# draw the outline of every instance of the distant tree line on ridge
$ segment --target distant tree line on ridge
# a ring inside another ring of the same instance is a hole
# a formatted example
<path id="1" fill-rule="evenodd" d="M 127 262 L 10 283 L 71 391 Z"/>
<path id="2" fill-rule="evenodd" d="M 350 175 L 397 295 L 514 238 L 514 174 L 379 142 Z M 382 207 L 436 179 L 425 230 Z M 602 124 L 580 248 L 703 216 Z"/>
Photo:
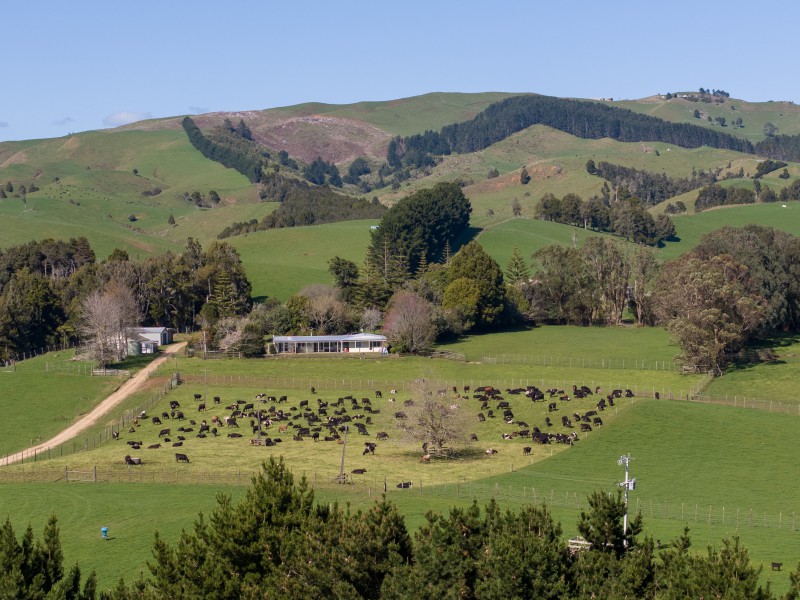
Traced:
<path id="1" fill-rule="evenodd" d="M 753 183 L 753 188 L 737 187 L 723 187 L 719 185 L 712 185 L 701 189 L 695 202 L 695 210 L 699 212 L 718 206 L 765 203 L 800 201 L 800 179 L 794 181 L 788 186 L 782 187 L 778 193 L 766 185 L 762 185 L 757 178 Z"/>
<path id="2" fill-rule="evenodd" d="M 433 164 L 433 156 L 479 151 L 533 125 L 540 124 L 586 139 L 608 138 L 623 142 L 658 141 L 688 148 L 704 146 L 766 156 L 782 160 L 800 160 L 800 136 L 774 136 L 755 144 L 737 136 L 690 123 L 674 123 L 626 109 L 595 102 L 534 95 L 509 97 L 491 105 L 471 120 L 445 126 L 439 132 L 429 131 L 411 136 L 394 138 L 387 148 L 387 163 L 397 169 L 405 166 L 420 167 Z"/>
<path id="3" fill-rule="evenodd" d="M 603 161 L 596 164 L 593 160 L 588 160 L 586 167 L 587 173 L 601 177 L 611 183 L 614 188 L 622 187 L 626 188 L 630 195 L 637 197 L 644 205 L 653 206 L 670 198 L 716 182 L 718 176 L 713 172 L 699 172 L 695 170 L 690 178 L 674 178 L 662 173 L 661 174 L 613 164 Z"/>
<path id="4" fill-rule="evenodd" d="M 535 208 L 535 218 L 590 229 L 595 231 L 613 233 L 633 242 L 653 246 L 657 246 L 674 237 L 676 232 L 674 225 L 668 215 L 662 214 L 654 218 L 646 209 L 644 205 L 624 187 L 615 187 L 615 197 L 612 201 L 610 188 L 604 184 L 602 197 L 594 196 L 587 201 L 575 194 L 566 194 L 561 200 L 551 193 L 547 193 L 540 199 Z"/>

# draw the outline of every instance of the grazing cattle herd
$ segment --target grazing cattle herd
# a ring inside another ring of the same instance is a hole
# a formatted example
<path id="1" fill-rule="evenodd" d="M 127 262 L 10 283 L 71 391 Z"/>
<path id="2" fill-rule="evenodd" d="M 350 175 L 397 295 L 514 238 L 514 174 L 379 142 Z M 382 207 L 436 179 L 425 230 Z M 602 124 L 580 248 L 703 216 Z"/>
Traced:
<path id="1" fill-rule="evenodd" d="M 187 419 L 181 409 L 180 401 L 169 401 L 170 410 L 149 418 L 145 411 L 140 413 L 127 432 L 138 437 L 152 435 L 156 442 L 146 446 L 146 450 L 159 450 L 163 444 L 178 448 L 185 443 L 198 444 L 185 435 L 197 431 L 193 437 L 200 440 L 220 437 L 220 428 L 236 429 L 224 436 L 234 441 L 245 436 L 237 430 L 249 421 L 250 445 L 272 447 L 285 443 L 282 434 L 294 442 L 302 442 L 309 438 L 314 442 L 344 444 L 348 432 L 370 437 L 374 419 L 390 420 L 392 415 L 399 428 L 405 428 L 410 416 L 404 411 L 395 411 L 380 417 L 383 395 L 380 390 L 374 390 L 375 408 L 369 397 L 341 396 L 335 400 L 302 399 L 294 406 L 286 396 L 273 396 L 263 392 L 256 395 L 254 401 L 239 399 L 224 407 L 228 413 Z M 579 433 L 588 434 L 604 424 L 598 414 L 615 405 L 615 400 L 634 397 L 632 390 L 615 389 L 604 396 L 600 388 L 574 385 L 570 391 L 554 388 L 542 390 L 534 386 L 501 390 L 491 386 L 452 388 L 452 394 L 447 390 L 439 390 L 439 396 L 447 396 L 446 401 L 450 411 L 474 410 L 474 422 L 485 431 L 479 436 L 476 431 L 469 434 L 470 441 L 493 439 L 499 443 L 533 441 L 533 445 L 517 446 L 523 456 L 531 456 L 535 445 L 559 444 L 574 445 L 580 438 Z M 532 413 L 529 407 L 539 402 L 548 405 L 535 413 L 543 420 L 532 425 L 516 416 L 515 411 L 526 414 L 529 420 Z M 208 413 L 204 394 L 193 394 L 196 413 Z M 375 456 L 378 444 L 369 440 L 363 443 L 361 456 Z M 428 465 L 436 455 L 425 442 L 420 462 Z M 143 458 L 125 455 L 124 462 L 127 466 L 143 465 Z M 559 428 L 547 414 L 569 410 L 571 414 L 562 414 Z M 503 447 L 489 447 L 483 452 L 487 457 L 507 451 Z M 376 441 L 388 441 L 391 437 L 385 430 L 374 433 Z M 188 453 L 175 453 L 176 463 L 190 463 Z M 133 450 L 141 449 L 144 442 L 132 439 L 125 442 Z M 398 390 L 393 389 L 386 401 L 389 405 L 397 400 Z M 212 408 L 217 409 L 222 403 L 221 396 L 214 396 Z M 413 410 L 414 400 L 406 399 L 402 405 Z M 366 468 L 351 470 L 351 475 L 364 475 Z M 411 482 L 401 482 L 397 488 L 411 488 Z M 115 431 L 112 438 L 119 440 L 122 432 Z M 149 430 L 147 421 L 161 428 Z M 171 438 L 173 430 L 177 431 L 175 443 Z M 580 406 L 578 401 L 582 401 L 583 410 L 571 410 Z M 168 421 L 172 421 L 170 427 L 162 427 Z M 316 395 L 316 389 L 311 387 L 312 395 Z M 498 428 L 506 429 L 498 435 Z"/>

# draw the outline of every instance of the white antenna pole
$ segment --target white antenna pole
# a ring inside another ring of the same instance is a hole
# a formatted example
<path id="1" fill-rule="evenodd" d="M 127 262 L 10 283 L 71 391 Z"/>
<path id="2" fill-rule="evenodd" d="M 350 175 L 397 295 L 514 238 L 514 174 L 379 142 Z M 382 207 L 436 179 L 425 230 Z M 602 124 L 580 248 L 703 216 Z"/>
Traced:
<path id="1" fill-rule="evenodd" d="M 629 464 L 632 458 L 629 454 L 621 456 L 617 463 L 625 468 L 625 480 L 618 485 L 624 488 L 624 495 L 625 509 L 623 523 L 624 532 L 623 544 L 627 549 L 628 543 L 627 537 L 628 521 L 628 492 L 635 489 L 636 482 L 635 478 L 629 478 Z"/>

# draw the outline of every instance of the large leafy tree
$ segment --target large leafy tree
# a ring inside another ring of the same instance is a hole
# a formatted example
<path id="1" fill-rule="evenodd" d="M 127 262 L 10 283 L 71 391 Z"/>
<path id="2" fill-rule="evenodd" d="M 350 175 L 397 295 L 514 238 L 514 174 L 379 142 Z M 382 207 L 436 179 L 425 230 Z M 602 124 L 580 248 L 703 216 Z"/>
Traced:
<path id="1" fill-rule="evenodd" d="M 684 364 L 704 372 L 720 375 L 724 367 L 758 327 L 763 317 L 766 307 L 764 300 L 751 292 L 751 284 L 748 269 L 729 255 L 714 256 L 706 260 L 690 254 L 664 264 L 659 281 L 659 287 L 663 290 L 675 289 L 674 293 L 663 293 L 658 295 L 658 309 L 661 320 L 680 345 Z"/>
<path id="2" fill-rule="evenodd" d="M 26 267 L 13 274 L 0 295 L 0 356 L 8 354 L 7 358 L 13 358 L 16 354 L 38 350 L 57 340 L 55 334 L 57 329 L 65 320 L 64 312 L 60 301 L 53 288 L 49 279 L 31 272 Z"/>
<path id="3" fill-rule="evenodd" d="M 452 283 L 462 278 L 471 279 L 477 287 L 480 293 L 477 307 L 476 328 L 490 328 L 499 324 L 501 316 L 505 307 L 505 285 L 502 270 L 495 260 L 488 255 L 475 240 L 460 249 L 448 264 L 448 280 Z"/>
<path id="4" fill-rule="evenodd" d="M 457 183 L 438 183 L 432 188 L 422 189 L 402 199 L 389 210 L 381 221 L 379 228 L 373 231 L 368 253 L 368 260 L 379 272 L 386 270 L 387 256 L 403 257 L 411 275 L 415 274 L 423 257 L 426 262 L 438 262 L 443 258 L 446 245 L 455 243 L 469 225 L 471 206 Z"/>

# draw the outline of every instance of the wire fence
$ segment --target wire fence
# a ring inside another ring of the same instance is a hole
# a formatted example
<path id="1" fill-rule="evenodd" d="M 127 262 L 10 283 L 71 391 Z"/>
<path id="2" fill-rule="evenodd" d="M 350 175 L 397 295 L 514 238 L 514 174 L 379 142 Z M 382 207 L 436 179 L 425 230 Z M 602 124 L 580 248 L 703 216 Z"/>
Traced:
<path id="1" fill-rule="evenodd" d="M 46 354 L 50 352 L 61 351 L 75 348 L 75 344 L 57 344 L 12 355 L 8 355 L 2 360 L 0 360 L 0 365 L 5 369 L 13 369 L 15 364 L 22 361 L 34 358 L 38 356 Z"/>
<path id="2" fill-rule="evenodd" d="M 750 409 L 783 414 L 800 416 L 800 402 L 796 401 L 792 402 L 773 400 L 767 400 L 744 396 L 736 396 L 715 397 L 699 394 L 689 397 L 690 401 L 694 402 Z"/>
<path id="3" fill-rule="evenodd" d="M 572 509 L 577 511 L 588 510 L 586 491 L 560 490 L 544 486 L 473 482 L 441 484 L 426 483 L 423 479 L 398 482 L 355 475 L 349 476 L 346 483 L 337 483 L 335 475 L 314 473 L 306 476 L 309 483 L 315 490 L 333 492 L 343 498 L 376 498 L 385 493 L 391 498 L 402 495 L 441 500 L 455 503 L 477 501 L 483 503 L 493 500 L 510 505 L 533 504 Z M 7 469 L 0 470 L 0 483 L 50 483 L 59 482 L 75 485 L 83 483 L 117 483 L 229 486 L 248 486 L 258 471 L 243 469 L 199 469 L 189 465 L 150 467 L 146 465 L 103 467 L 83 467 L 79 470 L 72 470 L 68 467 L 44 467 L 34 464 L 11 470 Z M 732 507 L 696 502 L 650 498 L 638 494 L 630 500 L 630 512 L 651 519 L 660 519 L 725 527 L 774 529 L 797 532 L 799 524 L 797 511 L 769 512 L 765 509 Z M 399 489 L 399 483 L 411 485 Z"/>
<path id="4" fill-rule="evenodd" d="M 62 444 L 35 451 L 23 451 L 22 463 L 34 463 L 40 460 L 65 457 L 97 448 L 106 442 L 113 439 L 115 433 L 133 426 L 134 420 L 157 404 L 161 402 L 170 391 L 179 385 L 179 381 L 175 374 L 166 378 L 161 377 L 162 381 L 158 388 L 150 394 L 144 401 L 132 408 L 126 410 L 119 416 L 114 424 L 99 429 L 94 429 L 91 434 L 80 436 Z M 4 454 L 0 459 L 0 466 L 7 466 L 9 462 L 9 454 Z"/>
<path id="5" fill-rule="evenodd" d="M 676 371 L 683 372 L 683 365 L 672 361 L 651 361 L 621 358 L 596 358 L 553 356 L 542 356 L 522 354 L 497 354 L 493 355 L 482 355 L 481 362 L 488 364 L 514 364 L 547 367 L 557 367 L 628 370 Z"/>
<path id="6" fill-rule="evenodd" d="M 45 373 L 67 373 L 81 375 L 91 375 L 94 368 L 94 363 L 90 363 L 79 361 L 45 361 Z"/>
<path id="7" fill-rule="evenodd" d="M 332 392 L 357 392 L 371 394 L 375 391 L 407 393 L 420 383 L 420 379 L 342 379 L 322 377 L 287 377 L 254 375 L 233 375 L 190 373 L 181 375 L 181 379 L 185 384 L 209 387 L 228 387 L 251 388 L 266 392 L 270 390 L 310 390 L 314 387 L 315 393 Z M 532 385 L 542 390 L 551 389 L 568 394 L 572 393 L 574 385 L 580 386 L 585 385 L 598 394 L 598 399 L 616 390 L 629 391 L 636 397 L 659 397 L 665 399 L 690 399 L 699 395 L 706 384 L 705 379 L 683 388 L 649 387 L 617 381 L 582 381 L 550 380 L 530 378 L 492 379 L 429 379 L 425 381 L 443 393 L 461 393 L 474 392 L 476 387 L 489 386 L 502 391 L 525 389 Z"/>

